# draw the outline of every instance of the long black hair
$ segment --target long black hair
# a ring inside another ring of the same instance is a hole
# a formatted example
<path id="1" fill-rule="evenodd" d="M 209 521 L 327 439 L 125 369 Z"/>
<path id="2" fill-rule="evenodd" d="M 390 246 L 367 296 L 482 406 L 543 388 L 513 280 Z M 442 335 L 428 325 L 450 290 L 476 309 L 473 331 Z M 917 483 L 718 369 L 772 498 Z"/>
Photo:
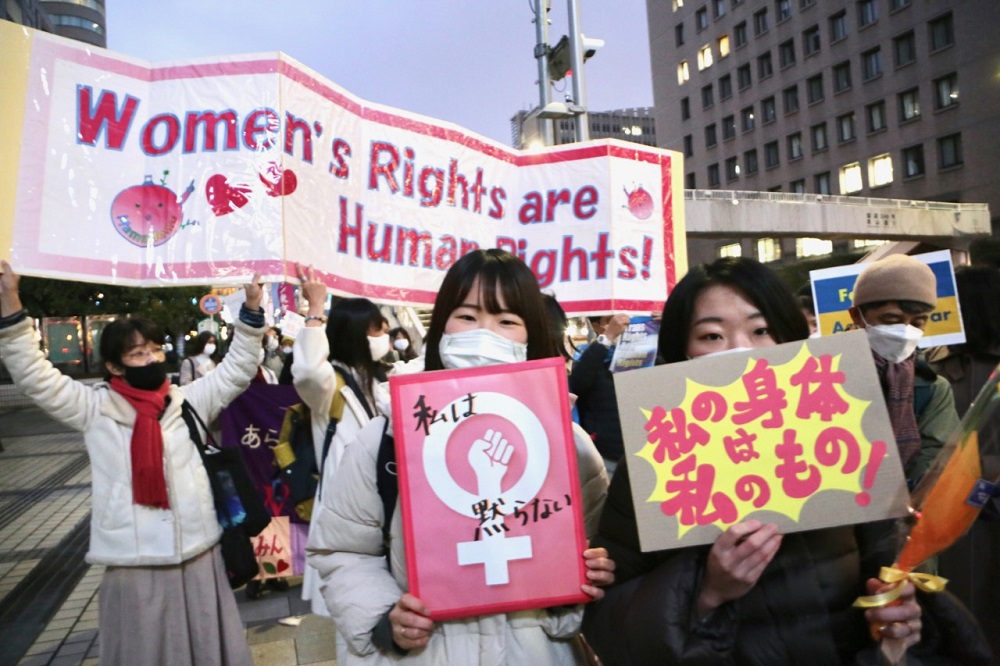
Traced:
<path id="1" fill-rule="evenodd" d="M 211 355 L 214 360 L 219 354 L 218 336 L 214 333 L 206 330 L 201 332 L 186 346 L 185 355 L 188 358 L 192 358 L 202 353 L 206 345 L 212 340 L 216 340 L 216 348 L 215 353 Z"/>
<path id="2" fill-rule="evenodd" d="M 375 377 L 376 365 L 371 356 L 368 334 L 373 329 L 380 329 L 383 317 L 377 306 L 366 298 L 347 298 L 335 302 L 330 309 L 326 329 L 330 352 L 329 360 L 339 362 L 357 371 L 362 380 L 361 384 L 366 393 L 371 397 L 371 384 Z"/>
<path id="3" fill-rule="evenodd" d="M 809 334 L 809 327 L 798 302 L 789 288 L 774 271 L 753 259 L 742 257 L 726 257 L 709 264 L 703 264 L 691 269 L 677 284 L 664 305 L 658 341 L 658 363 L 672 363 L 686 360 L 689 335 L 696 299 L 705 289 L 718 285 L 725 285 L 739 292 L 761 312 L 767 323 L 770 334 L 776 343 L 806 339 Z"/>
<path id="4" fill-rule="evenodd" d="M 527 360 L 558 356 L 559 352 L 548 333 L 549 325 L 537 278 L 522 260 L 510 253 L 499 249 L 479 249 L 464 255 L 447 272 L 436 297 L 425 343 L 425 370 L 439 370 L 444 368 L 439 353 L 439 345 L 447 321 L 454 310 L 463 304 L 477 277 L 479 281 L 481 307 L 490 314 L 497 314 L 503 311 L 500 304 L 502 298 L 507 310 L 522 318 L 527 332 Z"/>

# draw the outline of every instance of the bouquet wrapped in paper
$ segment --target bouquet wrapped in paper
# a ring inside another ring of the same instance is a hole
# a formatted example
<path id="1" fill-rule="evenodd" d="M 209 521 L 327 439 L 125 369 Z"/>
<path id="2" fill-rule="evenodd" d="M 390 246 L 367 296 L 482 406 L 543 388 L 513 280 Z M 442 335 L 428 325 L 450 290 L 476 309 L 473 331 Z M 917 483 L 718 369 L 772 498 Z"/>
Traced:
<path id="1" fill-rule="evenodd" d="M 983 452 L 980 447 L 979 433 L 1000 401 L 1000 365 L 993 372 L 962 419 L 959 427 L 936 458 L 911 495 L 912 526 L 893 567 L 883 567 L 878 578 L 892 586 L 881 594 L 859 598 L 854 606 L 870 608 L 894 603 L 908 580 L 925 592 L 942 592 L 947 581 L 940 577 L 915 571 L 922 563 L 953 545 L 971 526 L 996 489 L 999 478 L 984 478 L 982 460 Z M 883 640 L 883 652 L 891 663 L 897 663 L 905 649 L 889 645 Z M 874 637 L 879 638 L 878 629 L 873 629 Z"/>

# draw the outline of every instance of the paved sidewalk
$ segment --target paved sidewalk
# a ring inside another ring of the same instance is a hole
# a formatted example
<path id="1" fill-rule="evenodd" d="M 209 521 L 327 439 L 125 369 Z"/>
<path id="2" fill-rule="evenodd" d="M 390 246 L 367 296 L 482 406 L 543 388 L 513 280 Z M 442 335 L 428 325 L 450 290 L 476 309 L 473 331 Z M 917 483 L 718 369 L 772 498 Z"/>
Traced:
<path id="1" fill-rule="evenodd" d="M 89 538 L 90 496 L 90 471 L 82 438 L 33 407 L 0 411 L 0 569 L 0 664 L 96 666 L 99 636 L 97 632 L 98 588 L 104 567 L 87 565 L 83 560 Z M 281 592 L 267 590 L 260 599 L 249 600 L 242 589 L 235 591 L 241 617 L 247 627 L 247 635 L 256 666 L 335 665 L 334 628 L 331 620 L 308 614 L 308 604 L 300 599 L 300 579 L 293 579 L 289 590 Z M 293 617 L 302 618 L 298 626 L 288 626 L 277 621 Z"/>

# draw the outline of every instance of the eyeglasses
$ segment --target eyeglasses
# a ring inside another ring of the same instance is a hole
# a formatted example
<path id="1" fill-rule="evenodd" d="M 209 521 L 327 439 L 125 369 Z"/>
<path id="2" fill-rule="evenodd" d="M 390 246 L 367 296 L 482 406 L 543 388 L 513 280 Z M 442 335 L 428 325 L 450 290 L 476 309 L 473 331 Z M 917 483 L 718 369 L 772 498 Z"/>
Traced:
<path id="1" fill-rule="evenodd" d="M 160 345 L 149 343 L 148 345 L 136 347 L 123 354 L 123 361 L 127 362 L 134 365 L 151 359 L 156 362 L 165 360 L 165 351 Z"/>

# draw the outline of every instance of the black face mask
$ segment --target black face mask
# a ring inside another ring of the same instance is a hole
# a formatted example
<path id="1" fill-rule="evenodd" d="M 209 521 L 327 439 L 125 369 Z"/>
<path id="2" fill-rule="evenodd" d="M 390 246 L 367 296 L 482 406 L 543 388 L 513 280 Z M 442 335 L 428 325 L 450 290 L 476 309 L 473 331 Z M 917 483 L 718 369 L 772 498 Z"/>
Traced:
<path id="1" fill-rule="evenodd" d="M 124 377 L 128 384 L 137 389 L 144 390 L 155 390 L 161 387 L 167 378 L 166 366 L 166 362 L 155 362 L 147 365 L 136 367 L 124 366 Z"/>

